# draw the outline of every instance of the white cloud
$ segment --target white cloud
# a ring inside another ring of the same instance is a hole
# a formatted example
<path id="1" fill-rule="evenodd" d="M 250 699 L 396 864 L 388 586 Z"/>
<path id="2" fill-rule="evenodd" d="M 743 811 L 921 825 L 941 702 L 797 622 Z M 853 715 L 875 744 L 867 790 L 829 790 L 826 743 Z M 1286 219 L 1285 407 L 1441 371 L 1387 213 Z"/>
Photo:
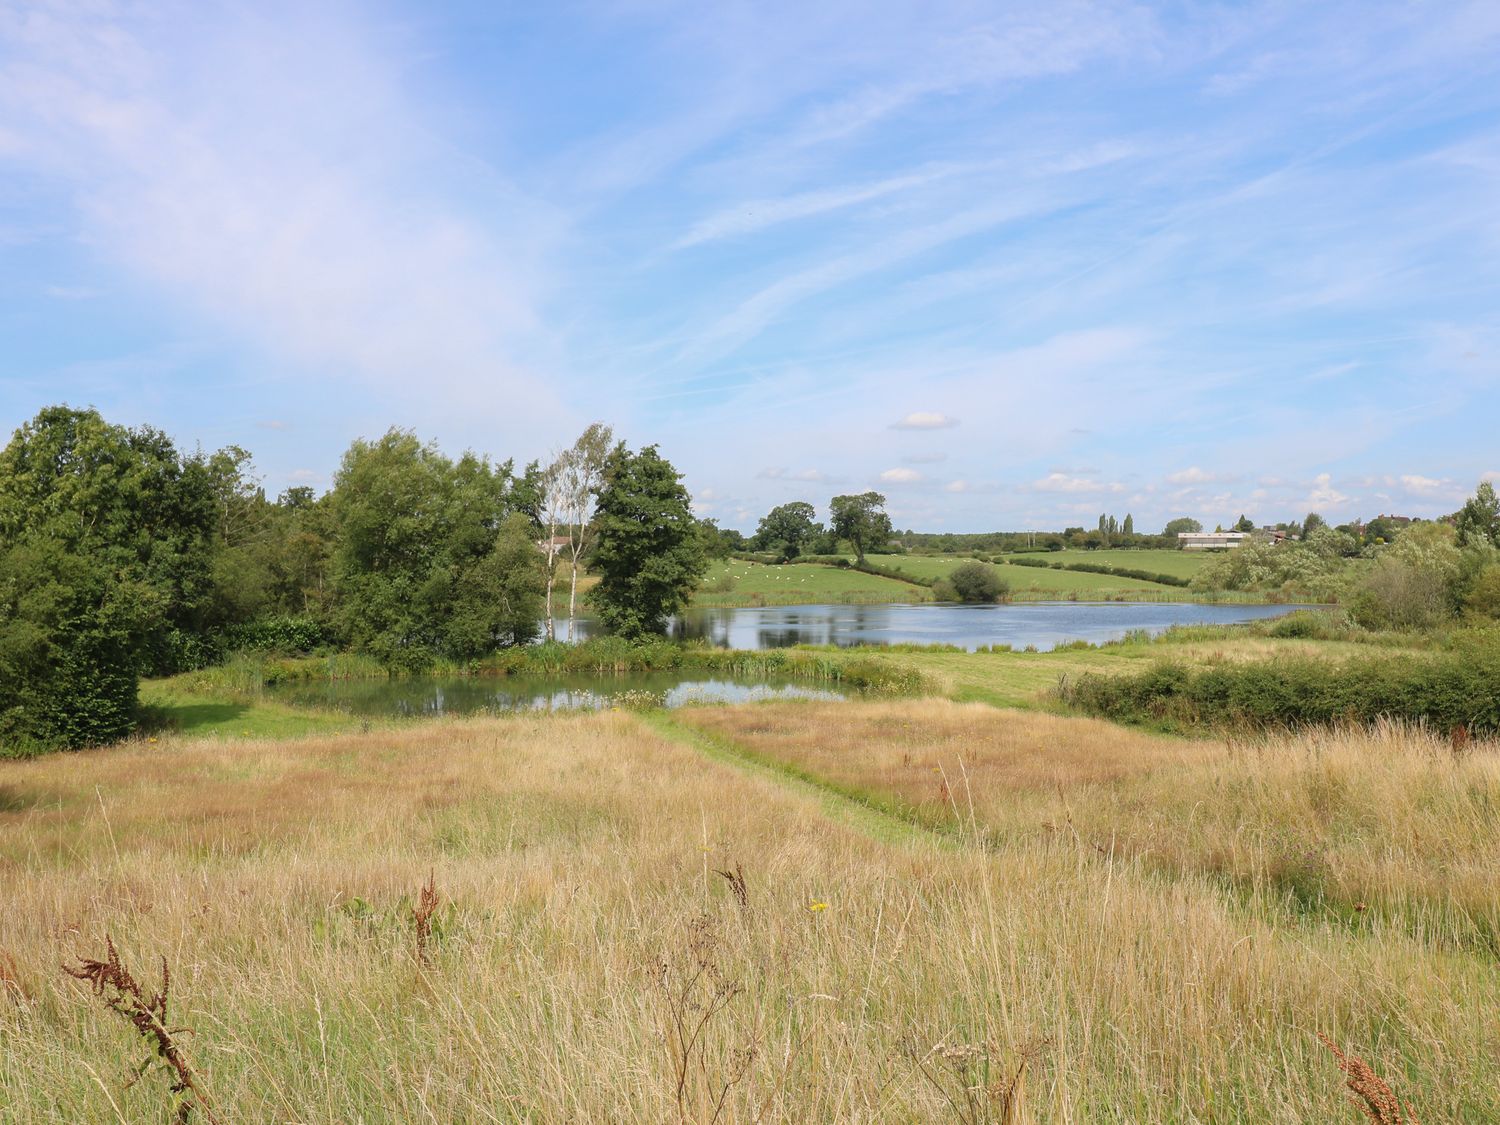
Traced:
<path id="1" fill-rule="evenodd" d="M 1042 479 L 1032 482 L 1029 487 L 1036 491 L 1066 493 L 1121 493 L 1127 490 L 1120 482 L 1102 482 L 1084 477 L 1072 476 L 1057 472 L 1052 472 Z"/>
<path id="2" fill-rule="evenodd" d="M 967 481 L 960 479 L 949 482 L 944 485 L 944 491 L 951 493 L 963 493 L 968 491 L 970 486 Z"/>
<path id="3" fill-rule="evenodd" d="M 1484 481 L 1495 482 L 1500 482 L 1500 470 L 1491 470 L 1482 474 L 1480 479 Z"/>
<path id="4" fill-rule="evenodd" d="M 909 430 L 931 430 L 951 428 L 960 425 L 958 420 L 944 414 L 935 412 L 914 412 L 908 414 L 900 420 L 892 424 L 892 429 Z"/>
<path id="5" fill-rule="evenodd" d="M 1219 474 L 1206 471 L 1197 466 L 1193 466 L 1185 469 L 1170 473 L 1165 478 L 1168 483 L 1181 485 L 1207 483 L 1223 479 Z"/>
<path id="6" fill-rule="evenodd" d="M 290 424 L 284 420 L 276 419 L 268 419 L 255 422 L 257 428 L 275 431 L 283 431 L 290 428 Z"/>
<path id="7" fill-rule="evenodd" d="M 283 361 L 400 390 L 420 381 L 425 393 L 467 397 L 469 406 L 503 400 L 518 407 L 518 425 L 561 413 L 553 390 L 518 358 L 539 331 L 534 307 L 548 285 L 542 257 L 560 225 L 550 206 L 516 193 L 492 169 L 481 172 L 445 149 L 400 87 L 401 51 L 332 9 L 185 6 L 154 18 L 130 8 L 58 5 L 25 20 L 0 20 L 0 115 L 22 138 L 20 165 L 75 204 L 80 237 L 103 256 L 185 308 Z M 467 200 L 480 185 L 486 200 L 482 218 Z M 57 287 L 54 296 L 82 296 Z"/>
<path id="8" fill-rule="evenodd" d="M 1338 506 L 1349 502 L 1351 497 L 1339 491 L 1332 485 L 1331 474 L 1323 473 L 1314 477 L 1312 489 L 1308 495 L 1305 502 L 1313 508 Z"/>
<path id="9" fill-rule="evenodd" d="M 1429 492 L 1443 487 L 1450 482 L 1418 475 L 1413 474 L 1409 475 L 1403 475 L 1399 478 L 1402 484 L 1409 490 L 1415 492 Z"/>
<path id="10" fill-rule="evenodd" d="M 831 483 L 836 479 L 816 469 L 807 469 L 794 471 L 781 467 L 771 467 L 760 470 L 756 475 L 757 479 L 812 483 Z"/>
<path id="11" fill-rule="evenodd" d="M 777 199 L 750 200 L 733 206 L 698 222 L 673 248 L 679 249 L 752 232 L 788 221 L 842 209 L 921 185 L 950 174 L 952 169 L 935 169 L 929 172 L 891 178 L 861 186 L 808 192 Z"/>
<path id="12" fill-rule="evenodd" d="M 937 464 L 948 460 L 948 454 L 940 452 L 934 453 L 916 454 L 902 457 L 902 461 L 909 464 Z"/>
<path id="13" fill-rule="evenodd" d="M 924 479 L 922 473 L 910 468 L 901 467 L 884 470 L 879 475 L 880 481 L 888 483 L 915 483 Z"/>

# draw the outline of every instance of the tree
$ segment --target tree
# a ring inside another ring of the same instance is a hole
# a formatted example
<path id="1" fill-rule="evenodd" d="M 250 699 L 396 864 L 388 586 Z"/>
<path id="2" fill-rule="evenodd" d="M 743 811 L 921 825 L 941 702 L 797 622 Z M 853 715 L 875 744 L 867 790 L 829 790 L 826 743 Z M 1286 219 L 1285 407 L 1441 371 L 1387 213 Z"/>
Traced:
<path id="1" fill-rule="evenodd" d="M 1500 546 L 1500 500 L 1491 481 L 1485 480 L 1479 483 L 1475 496 L 1466 501 L 1458 513 L 1455 522 L 1459 542 L 1463 547 L 1486 544 Z"/>
<path id="2" fill-rule="evenodd" d="M 574 638 L 578 580 L 584 560 L 596 541 L 597 531 L 593 524 L 594 506 L 603 481 L 613 439 L 613 429 L 599 421 L 588 426 L 567 453 L 562 469 L 562 481 L 567 507 L 570 573 L 569 606 L 569 641 Z"/>
<path id="3" fill-rule="evenodd" d="M 823 529 L 816 522 L 816 511 L 811 504 L 799 501 L 774 507 L 760 522 L 754 537 L 758 549 L 776 552 L 783 561 L 789 561 L 801 554 L 803 545 L 818 536 Z"/>
<path id="4" fill-rule="evenodd" d="M 477 659 L 501 647 L 529 642 L 536 637 L 544 608 L 543 589 L 544 556 L 534 547 L 532 523 L 526 515 L 515 511 L 506 518 L 496 537 L 493 549 L 471 563 L 463 572 L 457 584 L 453 608 L 444 637 L 444 652 L 460 659 Z"/>
<path id="5" fill-rule="evenodd" d="M 975 561 L 959 564 L 948 576 L 948 580 L 958 598 L 965 603 L 993 603 L 1009 592 L 1009 585 L 995 567 Z"/>
<path id="6" fill-rule="evenodd" d="M 1181 533 L 1199 533 L 1203 530 L 1201 522 L 1189 517 L 1180 517 L 1170 521 L 1164 526 L 1163 535 L 1167 537 L 1175 537 Z"/>
<path id="7" fill-rule="evenodd" d="M 1245 533 L 1250 533 L 1256 531 L 1256 524 L 1247 516 L 1242 514 L 1236 522 L 1233 529 L 1238 532 Z"/>
<path id="8" fill-rule="evenodd" d="M 607 630 L 631 638 L 664 632 L 667 617 L 685 606 L 707 566 L 701 533 L 691 511 L 690 498 L 673 466 L 651 445 L 632 455 L 622 441 L 614 448 L 607 462 L 596 509 L 597 541 L 593 557 L 601 580 L 589 596 Z"/>
<path id="9" fill-rule="evenodd" d="M 862 494 L 835 496 L 830 503 L 832 530 L 837 537 L 847 539 L 853 547 L 859 564 L 864 564 L 866 551 L 877 545 L 883 545 L 892 537 L 893 531 L 889 517 L 884 511 L 885 497 L 873 490 Z"/>
<path id="10" fill-rule="evenodd" d="M 1134 535 L 1134 526 L 1132 514 L 1127 513 L 1122 526 L 1121 531 L 1123 535 L 1128 537 Z"/>
<path id="11" fill-rule="evenodd" d="M 218 521 L 212 479 L 203 457 L 182 458 L 166 434 L 148 427 L 133 429 L 107 423 L 97 411 L 52 405 L 19 429 L 0 455 L 0 544 L 47 542 L 50 549 L 96 562 L 117 582 L 141 584 L 151 592 L 152 614 L 142 625 L 139 663 L 145 672 L 166 673 L 201 664 L 213 654 L 200 640 L 212 622 Z"/>
<path id="12" fill-rule="evenodd" d="M 121 579 L 101 556 L 74 552 L 61 543 L 34 535 L 0 550 L 0 757 L 61 748 L 77 748 L 117 741 L 135 729 L 138 682 L 137 668 L 145 632 L 160 620 L 161 607 L 157 592 L 141 580 Z"/>
<path id="13" fill-rule="evenodd" d="M 1302 533 L 1304 537 L 1308 537 L 1315 531 L 1328 527 L 1326 520 L 1319 514 L 1315 512 L 1309 512 L 1302 523 Z"/>
<path id="14" fill-rule="evenodd" d="M 549 642 L 555 639 L 555 627 L 554 592 L 558 562 L 561 556 L 564 537 L 558 533 L 568 518 L 568 494 L 564 479 L 564 465 L 570 453 L 566 451 L 555 455 L 549 465 L 542 470 L 539 512 L 542 531 L 541 551 L 544 561 L 544 635 Z"/>
<path id="15" fill-rule="evenodd" d="M 488 460 L 466 453 L 455 463 L 407 431 L 393 429 L 376 442 L 356 441 L 346 453 L 335 480 L 331 501 L 337 522 L 333 570 L 338 596 L 338 619 L 351 644 L 393 667 L 422 668 L 442 654 L 466 659 L 516 638 L 486 609 L 477 623 L 468 620 L 476 611 L 466 585 L 474 581 L 493 591 L 501 578 L 494 570 L 502 527 L 516 528 L 506 517 L 518 513 L 534 534 L 530 513 L 522 511 L 511 462 L 492 467 Z M 521 582 L 536 582 L 538 612 L 541 607 L 542 577 L 538 569 L 511 552 L 505 566 L 521 568 Z M 489 645 L 476 642 L 477 630 L 489 629 Z"/>

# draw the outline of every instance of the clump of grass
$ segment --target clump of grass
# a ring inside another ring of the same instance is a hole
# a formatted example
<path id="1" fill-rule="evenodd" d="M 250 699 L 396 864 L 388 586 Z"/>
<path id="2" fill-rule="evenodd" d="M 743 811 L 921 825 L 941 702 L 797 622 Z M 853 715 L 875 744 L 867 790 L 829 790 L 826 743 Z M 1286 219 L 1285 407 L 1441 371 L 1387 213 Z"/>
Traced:
<path id="1" fill-rule="evenodd" d="M 737 903 L 742 910 L 748 910 L 749 906 L 748 890 L 741 863 L 736 863 L 734 870 L 722 869 L 716 869 L 715 873 L 719 875 L 726 880 Z"/>
<path id="2" fill-rule="evenodd" d="M 414 950 L 417 963 L 422 968 L 427 968 L 430 963 L 429 949 L 432 933 L 432 917 L 439 903 L 439 899 L 435 889 L 435 873 L 430 873 L 428 881 L 422 886 L 417 903 L 412 907 L 412 915 L 414 926 Z"/>
<path id="3" fill-rule="evenodd" d="M 744 990 L 740 981 L 729 973 L 716 920 L 706 913 L 690 922 L 685 946 L 674 956 L 661 958 L 654 967 L 654 983 L 662 1004 L 665 1040 L 671 1064 L 674 1102 L 679 1121 L 718 1122 L 725 1110 L 730 1091 L 748 1075 L 756 1054 L 754 1043 L 730 1050 L 726 1059 L 709 1044 L 713 1029 Z"/>
<path id="4" fill-rule="evenodd" d="M 1020 1125 L 1032 1119 L 1025 1107 L 1025 1077 L 1029 1064 L 1045 1049 L 1046 1041 L 1040 1040 L 1022 1046 L 1016 1053 L 1018 1061 L 1013 1070 L 999 1069 L 1002 1053 L 996 1044 L 953 1044 L 941 1042 L 924 1051 L 909 1039 L 905 1045 L 905 1053 L 929 1084 L 940 1093 L 961 1125 Z"/>
<path id="5" fill-rule="evenodd" d="M 1351 1102 L 1370 1120 L 1380 1125 L 1421 1125 L 1411 1106 L 1401 1103 L 1391 1087 L 1359 1056 L 1344 1052 L 1326 1035 L 1319 1033 L 1318 1038 L 1334 1056 L 1340 1069 L 1344 1072 Z"/>
<path id="6" fill-rule="evenodd" d="M 137 1077 L 143 1076 L 155 1061 L 169 1074 L 171 1093 L 175 1102 L 174 1120 L 180 1124 L 189 1122 L 193 1108 L 198 1108 L 209 1122 L 219 1125 L 211 1103 L 187 1059 L 179 1038 L 192 1029 L 170 1026 L 168 1013 L 170 974 L 165 958 L 161 959 L 161 986 L 149 995 L 122 963 L 111 937 L 106 936 L 106 957 L 102 960 L 82 958 L 77 966 L 62 966 L 68 975 L 88 983 L 106 1007 L 125 1018 L 154 1051 L 138 1067 Z"/>
<path id="7" fill-rule="evenodd" d="M 0 950 L 0 993 L 18 1007 L 23 1007 L 28 1003 L 29 998 L 22 984 L 14 957 L 6 951 Z"/>

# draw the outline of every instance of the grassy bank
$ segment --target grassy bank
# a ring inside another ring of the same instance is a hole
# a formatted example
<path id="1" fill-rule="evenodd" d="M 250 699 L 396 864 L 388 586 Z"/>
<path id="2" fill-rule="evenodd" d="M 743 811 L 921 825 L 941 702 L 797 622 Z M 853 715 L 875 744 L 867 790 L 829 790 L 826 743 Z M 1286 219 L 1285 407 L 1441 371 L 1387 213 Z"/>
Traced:
<path id="1" fill-rule="evenodd" d="M 1091 721 L 1017 717 L 948 703 L 677 712 L 711 734 L 679 739 L 626 713 L 445 722 L 288 741 L 179 740 L 0 765 L 0 855 L 10 906 L 0 917 L 0 1104 L 14 1121 L 168 1121 L 170 1078 L 155 1070 L 128 1082 L 149 1049 L 125 1021 L 59 966 L 103 955 L 107 935 L 149 991 L 163 957 L 171 969 L 171 1026 L 202 1093 L 225 1121 L 708 1121 L 767 1121 L 919 1122 L 955 1119 L 954 1098 L 988 1120 L 1161 1123 L 1355 1120 L 1336 1064 L 1317 1032 L 1369 1060 L 1426 1121 L 1487 1121 L 1500 1116 L 1500 976 L 1458 926 L 1498 895 L 1492 863 L 1498 797 L 1491 758 L 1456 761 L 1406 741 L 1235 750 L 1114 732 Z M 1271 861 L 1316 851 L 1326 895 L 1292 890 Z M 891 796 L 890 812 L 840 795 L 837 785 Z M 437 897 L 419 941 L 419 890 L 430 878 Z"/>

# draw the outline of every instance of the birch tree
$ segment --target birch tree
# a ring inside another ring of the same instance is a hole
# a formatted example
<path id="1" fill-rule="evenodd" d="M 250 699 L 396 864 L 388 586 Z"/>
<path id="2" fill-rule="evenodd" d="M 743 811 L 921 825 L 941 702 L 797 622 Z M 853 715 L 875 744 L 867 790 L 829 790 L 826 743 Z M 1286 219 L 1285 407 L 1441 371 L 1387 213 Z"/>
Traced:
<path id="1" fill-rule="evenodd" d="M 571 448 L 559 458 L 559 476 L 567 525 L 570 574 L 568 640 L 574 639 L 578 580 L 583 561 L 598 539 L 594 523 L 596 501 L 604 482 L 604 475 L 614 439 L 611 427 L 597 421 L 588 426 Z"/>
<path id="2" fill-rule="evenodd" d="M 545 638 L 549 641 L 555 640 L 554 613 L 554 594 L 557 565 L 562 553 L 559 530 L 570 518 L 569 494 L 566 485 L 568 474 L 567 466 L 573 452 L 569 450 L 557 454 L 543 472 L 541 480 L 541 522 L 545 529 L 545 538 L 542 545 L 545 561 Z M 570 600 L 569 638 L 572 636 L 572 609 Z"/>

